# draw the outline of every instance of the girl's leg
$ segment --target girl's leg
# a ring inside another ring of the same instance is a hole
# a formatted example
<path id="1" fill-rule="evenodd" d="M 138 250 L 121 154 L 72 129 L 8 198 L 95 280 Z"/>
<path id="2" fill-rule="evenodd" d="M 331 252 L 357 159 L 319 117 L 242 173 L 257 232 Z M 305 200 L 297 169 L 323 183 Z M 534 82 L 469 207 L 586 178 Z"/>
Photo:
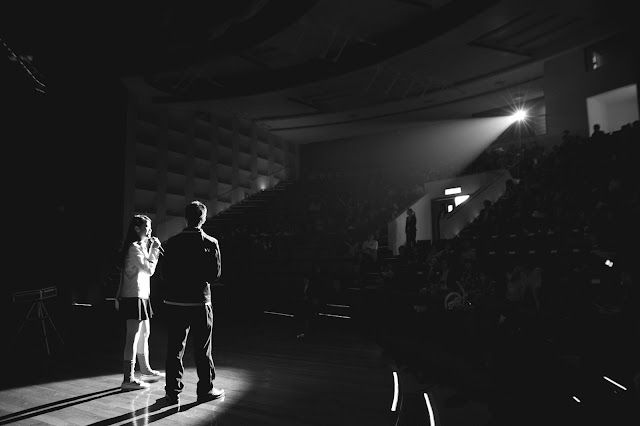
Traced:
<path id="1" fill-rule="evenodd" d="M 140 326 L 140 333 L 139 338 L 137 342 L 136 354 L 141 372 L 147 372 L 150 370 L 148 356 L 149 353 L 148 340 L 150 332 L 150 322 L 148 319 L 141 321 Z"/>
<path id="2" fill-rule="evenodd" d="M 158 380 L 164 376 L 164 373 L 152 369 L 149 362 L 149 346 L 148 341 L 150 334 L 150 322 L 148 319 L 141 322 L 140 334 L 137 346 L 137 358 L 141 373 L 142 373 L 142 379 L 146 381 L 151 381 Z"/>
<path id="3" fill-rule="evenodd" d="M 136 352 L 136 347 L 138 346 L 140 334 L 141 325 L 141 321 L 134 319 L 126 319 L 126 333 L 124 349 L 123 360 L 126 363 L 131 363 L 135 366 Z M 125 381 L 127 378 L 127 370 L 125 370 Z"/>
<path id="4" fill-rule="evenodd" d="M 135 378 L 134 374 L 135 370 L 136 350 L 140 335 L 141 321 L 134 319 L 126 319 L 126 334 L 123 358 L 123 388 L 130 389 L 136 388 L 149 387 L 140 384 Z"/>

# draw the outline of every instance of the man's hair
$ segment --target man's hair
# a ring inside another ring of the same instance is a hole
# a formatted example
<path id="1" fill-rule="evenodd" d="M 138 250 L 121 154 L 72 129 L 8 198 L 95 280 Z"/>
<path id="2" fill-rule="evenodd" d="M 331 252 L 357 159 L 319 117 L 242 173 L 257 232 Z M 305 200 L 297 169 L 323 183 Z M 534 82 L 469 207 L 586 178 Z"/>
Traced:
<path id="1" fill-rule="evenodd" d="M 188 226 L 193 226 L 197 227 L 202 225 L 206 221 L 207 215 L 207 209 L 206 205 L 199 201 L 193 201 L 185 207 L 185 217 Z"/>

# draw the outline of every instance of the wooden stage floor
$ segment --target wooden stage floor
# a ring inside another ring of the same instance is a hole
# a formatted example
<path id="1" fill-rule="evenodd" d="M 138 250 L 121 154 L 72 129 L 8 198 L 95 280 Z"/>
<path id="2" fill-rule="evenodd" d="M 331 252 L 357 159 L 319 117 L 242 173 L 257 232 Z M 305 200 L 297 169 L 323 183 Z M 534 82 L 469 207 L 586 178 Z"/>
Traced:
<path id="1" fill-rule="evenodd" d="M 185 387 L 180 406 L 161 406 L 155 402 L 164 395 L 164 379 L 145 390 L 121 392 L 119 386 L 121 382 L 122 332 L 120 322 L 104 313 L 87 307 L 76 309 L 61 328 L 65 345 L 60 344 L 55 336 L 49 335 L 52 355 L 48 357 L 37 339 L 37 329 L 25 329 L 12 344 L 14 356 L 4 361 L 5 368 L 10 367 L 10 379 L 3 382 L 0 391 L 0 424 L 33 425 L 179 425 L 351 425 L 388 426 L 397 424 L 397 411 L 391 411 L 394 395 L 393 365 L 380 348 L 343 323 L 329 321 L 305 338 L 297 338 L 290 318 L 267 315 L 256 321 L 237 322 L 232 318 L 216 318 L 213 350 L 217 373 L 215 385 L 225 389 L 227 395 L 221 400 L 197 404 L 195 392 L 197 377 L 190 347 L 185 356 Z M 153 318 L 150 342 L 151 366 L 164 371 L 166 333 L 162 319 Z"/>
<path id="2" fill-rule="evenodd" d="M 625 392 L 619 392 L 594 367 L 604 367 L 618 380 L 626 380 L 619 355 L 629 352 L 627 345 L 615 346 L 613 361 L 586 358 L 581 368 L 547 353 L 537 340 L 523 346 L 524 350 L 535 349 L 536 363 L 509 365 L 501 370 L 509 376 L 508 385 L 498 388 L 487 369 L 474 366 L 464 355 L 463 349 L 442 344 L 435 338 L 423 342 L 424 333 L 417 336 L 392 325 L 383 333 L 375 335 L 377 310 L 356 320 L 325 317 L 317 323 L 316 331 L 298 340 L 293 318 L 266 314 L 260 309 L 241 310 L 241 305 L 226 304 L 220 297 L 216 308 L 213 353 L 217 371 L 216 386 L 226 390 L 225 399 L 197 405 L 195 392 L 197 377 L 190 346 L 185 356 L 186 385 L 180 406 L 161 406 L 155 402 L 164 395 L 164 381 L 156 382 L 148 390 L 120 392 L 124 323 L 109 306 L 75 306 L 71 309 L 56 311 L 54 300 L 50 302 L 55 322 L 64 341 L 63 345 L 48 326 L 51 355 L 46 355 L 37 321 L 30 323 L 19 335 L 15 335 L 25 313 L 1 309 L 4 338 L 0 364 L 4 369 L 0 379 L 0 425 L 156 425 L 285 426 L 293 425 L 326 426 L 354 425 L 381 426 L 496 426 L 489 409 L 491 394 L 498 396 L 491 412 L 503 415 L 509 425 L 536 425 L 593 424 L 638 425 L 637 392 L 628 382 Z M 151 366 L 164 371 L 167 318 L 160 308 L 151 323 Z M 456 329 L 450 318 L 433 322 L 453 337 Z M 420 375 L 413 368 L 417 354 L 426 370 Z M 551 348 L 564 349 L 561 332 L 554 343 Z M 515 347 L 506 354 L 521 354 Z"/>

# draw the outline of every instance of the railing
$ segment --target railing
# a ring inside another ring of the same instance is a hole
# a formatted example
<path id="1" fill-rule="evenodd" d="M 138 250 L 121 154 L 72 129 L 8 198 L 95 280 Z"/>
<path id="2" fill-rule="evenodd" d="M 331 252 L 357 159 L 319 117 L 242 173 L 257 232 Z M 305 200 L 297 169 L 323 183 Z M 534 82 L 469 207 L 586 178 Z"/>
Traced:
<path id="1" fill-rule="evenodd" d="M 266 175 L 262 175 L 261 177 L 266 177 L 270 179 L 275 175 L 287 169 L 285 168 L 287 167 L 281 167 L 281 168 L 277 170 Z M 231 193 L 234 191 L 238 190 L 239 187 L 232 187 L 232 188 L 220 194 L 215 195 L 219 200 L 219 198 Z M 221 213 L 236 204 L 232 202 L 228 208 L 224 210 L 217 213 L 217 214 Z M 251 184 L 257 180 L 257 178 L 255 179 L 250 181 L 250 185 Z M 268 189 L 272 189 L 276 186 L 275 185 L 273 187 Z"/>
<path id="2" fill-rule="evenodd" d="M 504 177 L 503 172 L 481 187 L 477 190 L 466 200 L 464 205 L 460 208 L 456 209 L 442 217 L 440 220 L 443 221 L 449 220 L 461 211 L 462 211 L 466 204 L 468 205 L 484 192 L 484 190 L 492 186 L 495 182 Z M 503 169 L 508 171 L 510 169 Z M 498 171 L 497 169 L 493 171 Z M 491 173 L 492 171 L 487 172 Z"/>
<path id="3" fill-rule="evenodd" d="M 464 203 L 467 204 L 472 201 L 477 197 L 487 188 L 494 184 L 498 180 L 500 179 L 505 175 L 501 173 L 488 183 L 484 185 L 472 194 Z M 515 168 L 519 166 L 523 159 L 519 159 L 510 166 L 505 169 L 499 169 L 494 171 L 504 170 L 509 171 L 510 175 L 514 175 L 510 172 Z M 445 216 L 440 220 L 448 220 L 460 211 L 462 209 L 455 209 L 450 213 Z"/>
<path id="4" fill-rule="evenodd" d="M 464 229 L 468 224 L 473 222 L 474 215 L 481 210 L 481 202 L 477 202 L 480 196 L 486 199 L 492 195 L 498 199 L 504 192 L 503 188 L 498 195 L 495 191 L 487 195 L 487 191 L 495 185 L 501 180 L 507 180 L 511 176 L 509 170 L 503 169 L 503 172 L 473 193 L 464 203 L 460 208 L 455 209 L 450 213 L 441 218 L 438 222 L 440 229 L 439 234 L 441 238 L 448 238 L 445 231 L 460 225 L 460 230 L 453 229 L 451 237 L 456 235 Z M 449 226 L 443 230 L 443 225 Z M 461 217 L 462 214 L 467 216 Z M 474 208 L 477 210 L 469 210 Z"/>

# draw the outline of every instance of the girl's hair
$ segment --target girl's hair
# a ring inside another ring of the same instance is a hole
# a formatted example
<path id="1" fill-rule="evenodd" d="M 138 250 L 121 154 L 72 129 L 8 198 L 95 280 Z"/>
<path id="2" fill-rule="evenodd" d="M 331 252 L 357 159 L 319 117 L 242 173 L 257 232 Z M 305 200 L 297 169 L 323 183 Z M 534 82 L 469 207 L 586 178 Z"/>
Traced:
<path id="1" fill-rule="evenodd" d="M 137 232 L 135 227 L 141 227 L 145 221 L 151 226 L 151 220 L 148 216 L 139 214 L 133 216 L 130 220 L 126 235 L 120 250 L 118 259 L 120 267 L 124 267 L 124 261 L 126 257 L 130 247 L 134 242 L 140 241 L 140 237 Z"/>

